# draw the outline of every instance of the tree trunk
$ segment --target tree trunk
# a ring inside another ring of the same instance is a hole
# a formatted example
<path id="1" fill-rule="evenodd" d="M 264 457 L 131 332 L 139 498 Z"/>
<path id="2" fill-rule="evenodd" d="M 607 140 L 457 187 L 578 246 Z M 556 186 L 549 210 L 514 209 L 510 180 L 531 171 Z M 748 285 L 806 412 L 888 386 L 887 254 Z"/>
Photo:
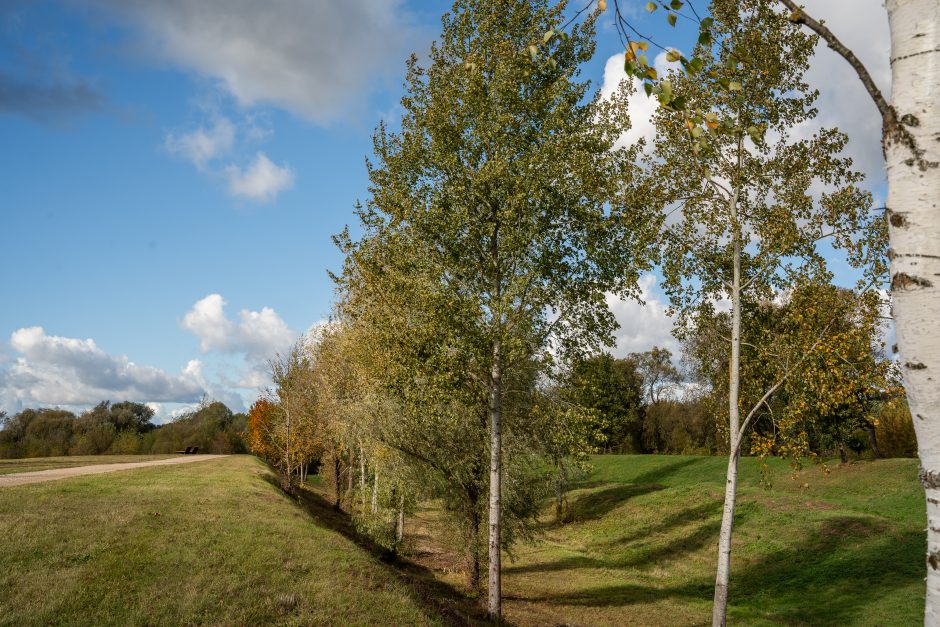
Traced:
<path id="1" fill-rule="evenodd" d="M 354 472 L 355 456 L 352 448 L 351 447 L 348 455 L 347 472 L 347 487 L 346 491 L 350 510 L 352 509 L 354 499 L 353 495 L 354 483 Z"/>
<path id="2" fill-rule="evenodd" d="M 405 502 L 404 491 L 402 491 L 399 498 L 399 507 L 397 524 L 396 529 L 396 539 L 399 544 L 403 541 L 404 536 L 405 514 Z"/>
<path id="3" fill-rule="evenodd" d="M 875 426 L 870 423 L 866 425 L 866 430 L 868 438 L 869 444 L 876 459 L 880 459 L 884 457 L 883 456 L 878 445 Z"/>
<path id="4" fill-rule="evenodd" d="M 733 529 L 740 439 L 739 426 L 740 349 L 741 345 L 741 245 L 737 222 L 737 191 L 731 201 L 731 218 L 734 230 L 733 239 L 733 277 L 731 291 L 732 326 L 731 331 L 731 354 L 729 366 L 729 441 L 730 447 L 723 512 L 719 539 L 718 556 L 713 609 L 713 626 L 722 627 L 726 625 L 730 572 L 731 545 Z"/>
<path id="5" fill-rule="evenodd" d="M 466 537 L 466 543 L 467 551 L 465 555 L 466 563 L 466 583 L 468 591 L 475 592 L 480 591 L 481 579 L 480 558 L 481 554 L 480 539 L 481 524 L 480 511 L 480 495 L 475 488 L 467 488 L 467 499 L 469 516 L 467 520 Z"/>
<path id="6" fill-rule="evenodd" d="M 376 471 L 374 476 L 373 483 L 373 488 L 371 502 L 371 513 L 377 513 L 378 497 L 379 471 Z"/>
<path id="7" fill-rule="evenodd" d="M 493 344 L 493 360 L 490 387 L 490 445 L 488 555 L 489 560 L 488 583 L 488 612 L 490 620 L 495 622 L 500 620 L 501 612 L 501 438 L 502 416 L 501 396 L 502 392 L 502 364 L 501 343 L 498 338 Z"/>
<path id="8" fill-rule="evenodd" d="M 556 465 L 556 509 L 555 513 L 556 523 L 563 523 L 564 509 L 565 484 L 564 479 L 563 470 L 560 463 Z"/>
<path id="9" fill-rule="evenodd" d="M 892 103 L 904 128 L 915 141 L 920 157 L 901 140 L 895 129 L 885 127 L 885 149 L 888 184 L 888 214 L 890 227 L 892 304 L 896 323 L 899 360 L 917 437 L 922 482 L 926 493 L 928 523 L 927 582 L 925 625 L 940 625 L 940 387 L 936 384 L 940 373 L 940 178 L 938 170 L 940 159 L 940 119 L 937 114 L 940 103 L 940 4 L 935 0 L 888 0 L 886 4 L 891 32 Z"/>
<path id="10" fill-rule="evenodd" d="M 360 482 L 361 504 L 363 510 L 365 509 L 366 503 L 366 472 L 365 459 L 362 446 L 360 442 L 359 447 L 360 473 Z"/>
<path id="11" fill-rule="evenodd" d="M 334 477 L 334 502 L 333 506 L 336 511 L 340 509 L 342 495 L 341 472 L 341 463 L 338 455 L 334 453 L 333 455 Z"/>
<path id="12" fill-rule="evenodd" d="M 843 441 L 840 438 L 837 442 L 837 444 L 840 456 L 840 460 L 842 464 L 847 464 L 849 460 L 845 446 Z"/>

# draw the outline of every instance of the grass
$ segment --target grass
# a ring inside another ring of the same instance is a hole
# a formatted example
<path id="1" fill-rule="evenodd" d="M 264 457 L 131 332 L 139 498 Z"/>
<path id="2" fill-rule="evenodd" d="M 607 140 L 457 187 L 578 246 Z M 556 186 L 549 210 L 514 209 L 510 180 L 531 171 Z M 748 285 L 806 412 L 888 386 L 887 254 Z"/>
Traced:
<path id="1" fill-rule="evenodd" d="M 92 465 L 148 461 L 170 458 L 177 455 L 94 455 L 90 456 L 73 456 L 9 459 L 0 459 L 0 475 L 7 474 Z"/>
<path id="2" fill-rule="evenodd" d="M 418 550 L 412 562 L 396 567 L 377 560 L 344 516 L 328 507 L 316 480 L 294 500 L 277 489 L 267 468 L 251 457 L 235 456 L 220 460 L 79 478 L 0 490 L 0 624 L 86 623 L 91 624 L 469 624 L 481 618 L 480 601 L 464 594 L 460 560 L 434 541 L 440 513 L 427 503 L 407 525 Z M 744 459 L 742 467 L 732 561 L 730 623 L 752 625 L 915 625 L 923 622 L 925 516 L 916 460 L 885 460 L 808 468 L 794 477 L 784 460 L 770 460 L 771 490 L 760 486 L 758 460 Z M 709 623 L 725 464 L 722 458 L 679 456 L 602 456 L 594 459 L 595 470 L 569 493 L 568 521 L 558 526 L 546 514 L 543 537 L 534 544 L 517 547 L 514 560 L 504 560 L 504 614 L 512 625 L 692 625 Z"/>
<path id="3" fill-rule="evenodd" d="M 401 574 L 317 520 L 273 484 L 267 467 L 250 456 L 233 457 L 184 465 L 150 468 L 0 489 L 0 625 L 49 624 L 262 624 L 421 625 L 441 622 Z"/>
<path id="4" fill-rule="evenodd" d="M 884 460 L 832 466 L 828 475 L 822 467 L 806 468 L 796 479 L 784 460 L 771 460 L 772 489 L 761 488 L 758 460 L 744 459 L 742 467 L 732 560 L 729 623 L 753 625 L 914 625 L 923 623 L 925 511 L 915 460 Z M 569 522 L 559 527 L 546 519 L 545 536 L 534 545 L 519 547 L 514 561 L 504 560 L 504 614 L 517 625 L 689 625 L 710 623 L 715 561 L 726 461 L 720 458 L 681 456 L 603 456 L 594 459 L 595 471 L 569 494 Z M 463 575 L 448 568 L 437 568 L 439 579 L 459 587 Z M 434 527 L 436 512 L 424 509 L 416 522 L 420 528 Z"/>

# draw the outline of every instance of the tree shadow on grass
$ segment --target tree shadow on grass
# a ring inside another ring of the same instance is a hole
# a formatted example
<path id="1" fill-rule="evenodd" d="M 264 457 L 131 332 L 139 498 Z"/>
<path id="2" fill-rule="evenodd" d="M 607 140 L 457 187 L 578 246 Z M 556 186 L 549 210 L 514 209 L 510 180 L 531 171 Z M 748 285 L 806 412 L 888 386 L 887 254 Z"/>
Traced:
<path id="1" fill-rule="evenodd" d="M 657 484 L 626 484 L 615 483 L 607 484 L 604 488 L 580 495 L 571 503 L 564 519 L 565 523 L 600 519 L 619 507 L 625 502 L 632 498 L 664 489 L 665 486 Z"/>
<path id="2" fill-rule="evenodd" d="M 816 625 L 841 625 L 857 623 L 866 618 L 868 604 L 888 591 L 923 582 L 924 533 L 918 529 L 894 530 L 881 519 L 869 516 L 835 516 L 823 522 L 812 539 L 802 545 L 777 551 L 741 569 L 734 569 L 732 556 L 732 575 L 730 586 L 732 612 L 742 620 L 759 616 L 790 623 L 806 623 Z M 897 616 L 897 623 L 907 622 Z"/>
<path id="3" fill-rule="evenodd" d="M 398 559 L 357 531 L 349 515 L 345 512 L 337 510 L 321 495 L 310 489 L 300 488 L 290 494 L 318 525 L 341 534 L 362 548 L 374 554 L 386 563 L 390 573 L 403 583 L 412 599 L 420 605 L 429 619 L 449 625 L 489 625 L 486 614 L 476 599 L 470 597 L 448 584 L 437 579 L 429 569 L 407 560 Z M 264 479 L 279 488 L 280 484 L 272 474 L 265 474 Z M 511 625 L 504 621 L 503 625 Z"/>
<path id="4" fill-rule="evenodd" d="M 872 602 L 893 590 L 922 582 L 924 538 L 920 529 L 893 530 L 881 520 L 870 516 L 839 516 L 824 521 L 808 541 L 766 555 L 741 567 L 736 567 L 733 555 L 729 614 L 733 622 L 745 624 L 757 621 L 791 624 L 836 625 L 856 624 L 879 619 L 870 615 Z M 562 594 L 546 594 L 524 598 L 529 602 L 588 607 L 619 607 L 677 599 L 710 603 L 713 592 L 713 579 L 708 576 L 691 578 L 684 585 L 657 587 L 631 583 L 597 586 Z M 558 561 L 568 567 L 626 568 L 630 563 L 613 560 L 574 557 Z M 700 527 L 695 534 L 708 541 L 717 536 L 711 524 Z M 642 556 L 642 562 L 659 560 L 675 546 Z M 885 618 L 898 624 L 922 621 L 922 616 Z M 918 596 L 915 613 L 921 611 Z M 554 564 L 549 564 L 547 570 L 556 569 Z"/>

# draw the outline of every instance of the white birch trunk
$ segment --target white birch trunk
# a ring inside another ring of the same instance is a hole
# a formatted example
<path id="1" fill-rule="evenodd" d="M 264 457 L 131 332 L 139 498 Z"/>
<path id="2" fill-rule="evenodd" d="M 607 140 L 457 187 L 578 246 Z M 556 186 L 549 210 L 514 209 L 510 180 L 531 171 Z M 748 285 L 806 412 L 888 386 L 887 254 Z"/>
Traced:
<path id="1" fill-rule="evenodd" d="M 371 511 L 373 514 L 377 513 L 378 499 L 379 472 L 376 470 L 373 482 L 373 487 L 371 503 Z"/>
<path id="2" fill-rule="evenodd" d="M 364 453 L 361 443 L 359 444 L 360 456 L 360 482 L 361 504 L 363 510 L 365 509 L 366 503 L 366 469 Z"/>
<path id="3" fill-rule="evenodd" d="M 501 423 L 502 416 L 501 397 L 502 356 L 500 340 L 495 340 L 493 348 L 493 362 L 490 387 L 490 460 L 489 524 L 488 553 L 489 560 L 488 583 L 488 612 L 490 620 L 499 622 L 501 614 Z"/>
<path id="4" fill-rule="evenodd" d="M 731 289 L 731 354 L 729 364 L 729 455 L 722 520 L 720 531 L 713 608 L 713 627 L 725 627 L 727 620 L 727 610 L 729 590 L 731 547 L 734 520 L 740 437 L 739 395 L 740 381 L 741 313 L 741 237 L 737 219 L 737 189 L 730 202 L 730 214 L 733 231 L 733 273 Z M 742 147 L 739 139 L 738 151 L 740 156 Z"/>
<path id="5" fill-rule="evenodd" d="M 404 492 L 402 491 L 400 498 L 397 524 L 396 531 L 396 539 L 399 544 L 403 541 L 404 536 L 405 514 L 405 503 Z"/>
<path id="6" fill-rule="evenodd" d="M 888 0 L 886 4 L 891 31 L 892 103 L 903 125 L 923 152 L 920 159 L 914 159 L 911 148 L 895 141 L 890 129 L 886 129 L 886 157 L 891 253 L 892 296 L 900 363 L 917 437 L 922 479 L 926 494 L 928 526 L 925 625 L 940 625 L 940 168 L 940 120 L 937 115 L 940 104 L 940 3 L 936 0 Z"/>

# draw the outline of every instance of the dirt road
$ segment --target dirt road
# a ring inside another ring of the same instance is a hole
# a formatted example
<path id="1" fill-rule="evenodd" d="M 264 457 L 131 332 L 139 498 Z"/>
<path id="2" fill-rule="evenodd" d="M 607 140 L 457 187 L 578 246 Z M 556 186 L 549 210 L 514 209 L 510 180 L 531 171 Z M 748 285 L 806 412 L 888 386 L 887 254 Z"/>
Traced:
<path id="1" fill-rule="evenodd" d="M 138 462 L 93 465 L 0 475 L 0 488 L 50 481 L 80 476 L 106 473 L 147 467 L 178 464 L 205 461 L 225 457 L 225 455 L 189 455 L 166 459 Z"/>

